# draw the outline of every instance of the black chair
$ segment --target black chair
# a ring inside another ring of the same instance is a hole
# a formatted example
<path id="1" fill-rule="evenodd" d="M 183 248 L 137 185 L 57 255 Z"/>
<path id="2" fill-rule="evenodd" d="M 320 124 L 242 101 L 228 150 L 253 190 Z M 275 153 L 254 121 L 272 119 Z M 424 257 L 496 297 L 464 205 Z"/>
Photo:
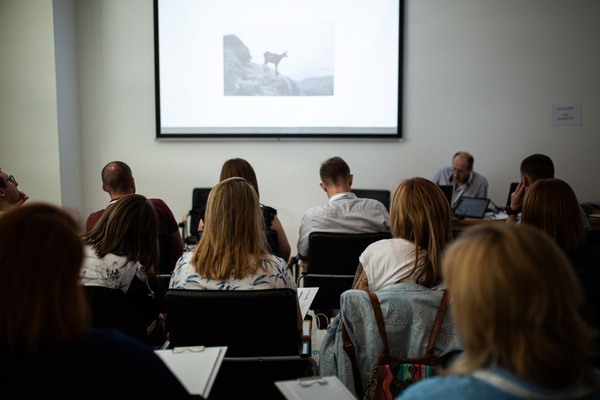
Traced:
<path id="1" fill-rule="evenodd" d="M 166 307 L 166 325 L 170 341 L 162 348 L 172 348 L 197 345 L 212 346 L 227 346 L 228 349 L 210 394 L 209 399 L 253 398 L 270 399 L 284 399 L 273 382 L 318 374 L 318 367 L 313 359 L 306 354 L 300 354 L 301 345 L 297 325 L 297 295 L 294 290 L 285 289 L 224 291 L 170 289 L 165 293 Z"/>
<path id="2" fill-rule="evenodd" d="M 316 310 L 330 317 L 334 316 L 340 308 L 340 294 L 351 288 L 359 261 L 359 257 L 368 245 L 379 240 L 392 238 L 391 233 L 387 232 L 347 234 L 324 232 L 312 232 L 309 236 L 309 261 L 306 270 L 301 272 L 297 280 L 298 285 L 302 282 L 304 287 L 320 287 L 311 305 L 311 309 Z"/>
<path id="3" fill-rule="evenodd" d="M 170 264 L 169 255 L 169 241 L 168 234 L 163 231 L 159 231 L 157 235 L 158 245 L 159 260 L 158 261 L 159 267 L 157 273 L 164 275 L 170 274 L 175 266 Z"/>
<path id="4" fill-rule="evenodd" d="M 384 205 L 389 212 L 390 201 L 391 197 L 391 193 L 389 190 L 371 189 L 351 189 L 352 193 L 356 194 L 357 197 L 362 198 L 368 198 L 377 200 L 384 204 Z"/>
<path id="5" fill-rule="evenodd" d="M 176 347 L 200 345 L 209 346 L 228 346 L 227 357 L 299 355 L 301 346 L 297 323 L 297 293 L 291 289 L 241 290 L 233 291 L 168 289 L 165 294 L 166 314 L 166 327 L 169 334 L 170 347 Z"/>
<path id="6" fill-rule="evenodd" d="M 184 243 L 190 245 L 195 245 L 198 243 L 199 235 L 198 227 L 200 220 L 201 211 L 205 208 L 209 193 L 212 188 L 194 188 L 192 195 L 192 207 L 189 212 L 185 214 L 182 221 L 179 225 L 182 231 L 182 238 L 184 239 Z"/>
<path id="7" fill-rule="evenodd" d="M 82 286 L 92 319 L 92 326 L 95 328 L 116 328 L 127 334 L 145 342 L 149 344 L 149 334 L 148 336 L 149 325 L 139 312 L 121 290 L 98 286 Z"/>

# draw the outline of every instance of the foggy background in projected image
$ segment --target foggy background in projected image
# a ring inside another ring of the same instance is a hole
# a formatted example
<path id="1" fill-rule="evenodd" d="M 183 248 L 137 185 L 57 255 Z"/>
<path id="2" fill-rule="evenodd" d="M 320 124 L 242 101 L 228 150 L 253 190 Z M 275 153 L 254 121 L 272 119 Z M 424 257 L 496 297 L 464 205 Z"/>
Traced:
<path id="1" fill-rule="evenodd" d="M 224 76 L 224 96 L 334 96 L 334 24 L 322 22 L 316 23 L 285 23 L 255 21 L 251 23 L 241 22 L 227 24 L 223 38 Z"/>

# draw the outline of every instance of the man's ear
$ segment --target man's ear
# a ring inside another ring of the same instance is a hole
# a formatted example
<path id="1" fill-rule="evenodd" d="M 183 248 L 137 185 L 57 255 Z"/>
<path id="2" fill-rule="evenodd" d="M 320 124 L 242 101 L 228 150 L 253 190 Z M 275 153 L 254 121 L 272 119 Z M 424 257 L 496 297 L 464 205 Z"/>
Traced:
<path id="1" fill-rule="evenodd" d="M 320 186 L 325 192 L 327 192 L 327 188 L 321 181 Z"/>
<path id="2" fill-rule="evenodd" d="M 104 187 L 104 183 L 102 186 L 102 190 L 108 193 L 109 193 L 109 192 L 105 186 Z"/>
<path id="3" fill-rule="evenodd" d="M 349 181 L 348 179 L 349 186 L 352 186 L 353 182 L 353 174 L 350 174 L 349 177 Z"/>

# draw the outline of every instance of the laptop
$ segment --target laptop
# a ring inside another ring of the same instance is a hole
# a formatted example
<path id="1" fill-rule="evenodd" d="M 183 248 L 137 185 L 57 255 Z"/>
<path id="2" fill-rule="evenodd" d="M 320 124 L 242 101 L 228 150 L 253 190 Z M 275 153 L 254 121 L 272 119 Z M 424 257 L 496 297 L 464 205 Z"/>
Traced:
<path id="1" fill-rule="evenodd" d="M 514 191 L 515 191 L 519 183 L 520 182 L 512 182 L 510 185 L 510 187 L 506 205 L 506 207 L 509 207 L 511 203 L 511 196 Z"/>
<path id="2" fill-rule="evenodd" d="M 452 202 L 453 186 L 451 185 L 438 185 L 444 194 L 447 199 L 450 206 L 452 206 Z"/>
<path id="3" fill-rule="evenodd" d="M 478 198 L 468 197 L 462 196 L 454 210 L 454 215 L 458 218 L 478 218 L 480 219 L 484 217 L 491 199 L 485 198 Z"/>

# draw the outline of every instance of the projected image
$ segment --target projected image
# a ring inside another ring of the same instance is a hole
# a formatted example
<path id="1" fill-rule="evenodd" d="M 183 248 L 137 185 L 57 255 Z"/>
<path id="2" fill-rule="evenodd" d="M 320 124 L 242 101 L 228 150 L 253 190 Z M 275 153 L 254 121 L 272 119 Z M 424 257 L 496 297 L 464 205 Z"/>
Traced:
<path id="1" fill-rule="evenodd" d="M 402 87 L 402 20 L 403 0 L 305 0 L 298 2 L 275 0 L 155 0 L 156 137 L 160 139 L 187 138 L 215 139 L 246 138 L 272 138 L 278 140 L 293 138 L 334 138 L 401 139 Z"/>
<path id="2" fill-rule="evenodd" d="M 224 87 L 223 91 L 225 96 L 334 96 L 334 23 L 328 23 L 275 24 L 267 28 L 241 27 L 237 24 L 227 31 L 240 33 L 225 34 L 223 38 L 223 65 Z"/>

